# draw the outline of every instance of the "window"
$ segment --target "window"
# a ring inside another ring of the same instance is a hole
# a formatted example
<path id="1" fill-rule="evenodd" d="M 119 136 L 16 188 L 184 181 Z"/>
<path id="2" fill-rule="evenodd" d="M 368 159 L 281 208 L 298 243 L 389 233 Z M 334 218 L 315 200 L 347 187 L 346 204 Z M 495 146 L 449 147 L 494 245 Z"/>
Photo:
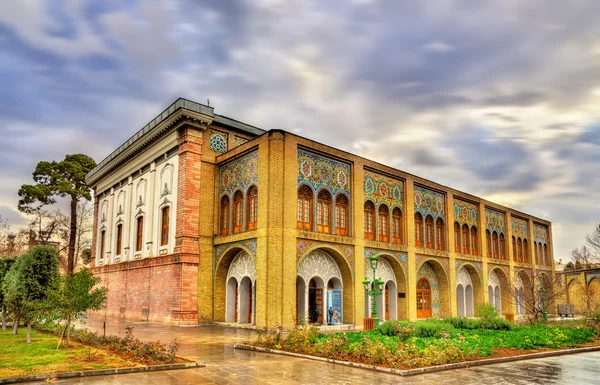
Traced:
<path id="1" fill-rule="evenodd" d="M 542 264 L 548 266 L 549 264 L 550 257 L 548 253 L 548 248 L 546 244 L 544 244 L 543 249 L 544 247 L 543 259 Z"/>
<path id="2" fill-rule="evenodd" d="M 523 242 L 523 262 L 528 263 L 528 243 L 526 239 L 524 239 Z"/>
<path id="3" fill-rule="evenodd" d="M 466 254 L 470 254 L 470 249 L 469 245 L 470 245 L 469 237 L 470 237 L 468 225 L 464 224 L 462 230 L 462 237 L 463 253 Z"/>
<path id="4" fill-rule="evenodd" d="M 116 238 L 116 248 L 115 255 L 121 255 L 122 251 L 122 230 L 123 226 L 122 224 L 118 224 L 116 230 L 117 231 Z"/>
<path id="5" fill-rule="evenodd" d="M 418 246 L 422 247 L 423 245 L 423 219 L 421 214 L 416 212 L 415 217 L 415 245 Z"/>
<path id="6" fill-rule="evenodd" d="M 224 196 L 221 198 L 220 209 L 220 235 L 229 235 L 229 210 L 230 202 L 228 196 Z"/>
<path id="7" fill-rule="evenodd" d="M 491 234 L 489 230 L 486 230 L 486 254 L 488 258 L 491 258 L 492 256 L 492 243 Z"/>
<path id="8" fill-rule="evenodd" d="M 106 231 L 104 230 L 101 231 L 100 242 L 100 254 L 99 258 L 104 258 L 105 254 L 105 249 Z"/>
<path id="9" fill-rule="evenodd" d="M 494 232 L 493 231 L 492 238 L 492 252 L 493 258 L 497 259 L 499 258 L 498 251 L 499 241 L 498 237 L 498 233 Z"/>
<path id="10" fill-rule="evenodd" d="M 517 245 L 516 241 L 516 237 L 514 235 L 512 238 L 512 244 L 513 252 L 512 250 L 513 257 L 513 261 L 515 261 L 515 263 L 518 259 Z"/>
<path id="11" fill-rule="evenodd" d="M 364 237 L 371 240 L 375 239 L 374 224 L 374 217 L 375 207 L 372 201 L 366 201 L 364 207 L 364 233 L 365 233 Z"/>
<path id="12" fill-rule="evenodd" d="M 297 225 L 298 229 L 312 230 L 313 193 L 310 187 L 306 185 L 302 185 L 298 190 Z"/>
<path id="13" fill-rule="evenodd" d="M 425 234 L 426 248 L 434 248 L 434 224 L 433 219 L 430 215 L 426 217 L 425 228 Z"/>
<path id="14" fill-rule="evenodd" d="M 235 192 L 233 200 L 233 233 L 237 233 L 242 232 L 243 228 L 243 193 L 239 190 Z"/>
<path id="15" fill-rule="evenodd" d="M 169 242 L 169 233 L 170 217 L 169 219 L 170 213 L 170 206 L 169 206 L 162 208 L 161 215 L 161 246 L 166 246 Z"/>
<path id="16" fill-rule="evenodd" d="M 507 259 L 506 256 L 506 250 L 505 239 L 504 234 L 500 234 L 499 239 L 499 243 L 500 243 L 499 247 L 500 251 L 500 258 L 504 260 Z"/>
<path id="17" fill-rule="evenodd" d="M 402 211 L 397 207 L 392 210 L 392 243 L 402 244 Z"/>
<path id="18" fill-rule="evenodd" d="M 336 234 L 345 236 L 348 235 L 348 226 L 347 222 L 348 214 L 348 199 L 345 195 L 341 194 L 337 196 L 336 201 L 335 221 L 336 225 Z"/>
<path id="19" fill-rule="evenodd" d="M 454 234 L 455 248 L 455 252 L 461 252 L 460 237 L 461 239 L 460 230 L 460 226 L 458 222 L 455 222 L 454 227 Z"/>
<path id="20" fill-rule="evenodd" d="M 518 238 L 517 241 L 517 257 L 518 262 L 523 262 L 523 256 L 522 243 L 521 238 Z"/>
<path id="21" fill-rule="evenodd" d="M 137 218 L 137 224 L 136 229 L 137 227 L 136 238 L 136 251 L 140 251 L 142 250 L 143 242 L 143 226 L 144 218 L 145 217 L 141 216 Z"/>
<path id="22" fill-rule="evenodd" d="M 256 186 L 252 186 L 248 191 L 247 196 L 247 230 L 253 230 L 257 228 L 257 199 L 258 191 Z"/>
<path id="23" fill-rule="evenodd" d="M 538 246 L 537 242 L 534 242 L 534 246 L 535 260 L 535 264 L 539 264 L 539 253 Z"/>
<path id="24" fill-rule="evenodd" d="M 327 190 L 322 189 L 318 192 L 317 199 L 317 231 L 324 233 L 331 233 L 331 210 L 332 198 L 330 194 Z"/>
<path id="25" fill-rule="evenodd" d="M 477 229 L 474 225 L 471 229 L 471 251 L 472 255 L 477 255 Z"/>
<path id="26" fill-rule="evenodd" d="M 437 249 L 440 250 L 444 250 L 445 248 L 445 240 L 444 223 L 442 219 L 438 218 L 436 222 L 436 237 Z"/>
<path id="27" fill-rule="evenodd" d="M 389 211 L 388 207 L 384 204 L 379 206 L 378 214 L 379 222 L 379 241 L 385 242 L 389 242 Z"/>

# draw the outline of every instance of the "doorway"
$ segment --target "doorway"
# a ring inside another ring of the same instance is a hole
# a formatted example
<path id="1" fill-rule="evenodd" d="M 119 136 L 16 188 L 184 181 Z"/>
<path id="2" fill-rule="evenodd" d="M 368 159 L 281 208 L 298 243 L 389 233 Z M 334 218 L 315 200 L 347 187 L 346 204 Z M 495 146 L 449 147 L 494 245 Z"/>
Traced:
<path id="1" fill-rule="evenodd" d="M 417 286 L 417 318 L 431 318 L 432 314 L 431 305 L 431 287 L 429 281 L 423 277 L 418 281 Z"/>
<path id="2" fill-rule="evenodd" d="M 309 283 L 309 322 L 323 324 L 323 308 L 324 310 L 323 301 L 323 288 L 317 288 L 317 285 L 314 279 L 311 279 Z"/>

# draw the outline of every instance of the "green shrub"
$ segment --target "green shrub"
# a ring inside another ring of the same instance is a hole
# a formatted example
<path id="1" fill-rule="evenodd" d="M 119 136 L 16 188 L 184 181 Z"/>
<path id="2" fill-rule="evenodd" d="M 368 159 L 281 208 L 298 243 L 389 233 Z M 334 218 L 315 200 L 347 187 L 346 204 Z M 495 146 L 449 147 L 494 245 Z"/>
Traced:
<path id="1" fill-rule="evenodd" d="M 390 320 L 379 325 L 377 329 L 378 332 L 385 336 L 397 336 L 400 341 L 405 341 L 414 335 L 415 324 L 409 321 Z"/>
<path id="2" fill-rule="evenodd" d="M 438 338 L 450 336 L 455 334 L 455 329 L 452 324 L 441 321 L 428 320 L 430 321 L 420 321 L 415 323 L 414 333 L 414 337 L 419 337 L 424 338 L 431 337 Z"/>
<path id="3" fill-rule="evenodd" d="M 442 319 L 442 321 L 450 324 L 457 329 L 465 329 L 470 330 L 479 329 L 481 326 L 479 319 L 473 319 L 465 317 L 450 317 Z"/>

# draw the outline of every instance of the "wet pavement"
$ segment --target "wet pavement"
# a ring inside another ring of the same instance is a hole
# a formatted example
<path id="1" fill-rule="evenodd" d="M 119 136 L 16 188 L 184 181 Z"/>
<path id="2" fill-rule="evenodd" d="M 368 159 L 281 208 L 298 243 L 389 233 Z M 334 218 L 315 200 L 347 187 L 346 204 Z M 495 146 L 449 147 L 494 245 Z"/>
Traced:
<path id="1" fill-rule="evenodd" d="M 206 363 L 206 367 L 202 368 L 146 373 L 116 375 L 60 380 L 62 384 L 271 384 L 457 384 L 600 384 L 600 352 L 585 353 L 499 364 L 405 377 L 297 358 L 233 349 L 233 343 L 251 341 L 255 335 L 254 330 L 232 328 L 223 326 L 177 326 L 119 321 L 115 319 L 107 319 L 107 334 L 124 335 L 126 325 L 134 326 L 134 335 L 143 340 L 159 340 L 165 344 L 175 339 L 181 343 L 178 355 L 188 359 Z M 103 318 L 90 318 L 84 326 L 102 333 Z"/>

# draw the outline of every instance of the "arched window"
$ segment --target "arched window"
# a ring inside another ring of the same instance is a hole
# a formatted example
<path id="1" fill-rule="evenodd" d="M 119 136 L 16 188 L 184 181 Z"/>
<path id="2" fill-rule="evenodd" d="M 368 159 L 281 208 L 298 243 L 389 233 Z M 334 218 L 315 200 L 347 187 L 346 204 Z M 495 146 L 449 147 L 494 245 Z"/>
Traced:
<path id="1" fill-rule="evenodd" d="M 468 225 L 464 224 L 462 228 L 462 237 L 463 253 L 466 254 L 470 254 L 470 244 L 469 237 L 470 239 L 469 229 Z"/>
<path id="2" fill-rule="evenodd" d="M 504 234 L 501 233 L 499 237 L 499 241 L 500 245 L 499 244 L 500 252 L 500 259 L 506 260 L 506 244 Z"/>
<path id="3" fill-rule="evenodd" d="M 528 263 L 528 244 L 527 239 L 524 239 L 523 242 L 523 262 Z"/>
<path id="4" fill-rule="evenodd" d="M 331 194 L 326 190 L 322 189 L 318 192 L 317 201 L 317 231 L 324 233 L 331 233 L 331 213 L 332 199 Z"/>
<path id="5" fill-rule="evenodd" d="M 548 266 L 550 265 L 550 257 L 548 253 L 548 248 L 546 244 L 544 244 L 544 248 L 543 261 L 543 265 Z"/>
<path id="6" fill-rule="evenodd" d="M 492 243 L 491 234 L 489 230 L 486 230 L 486 254 L 488 258 L 491 258 L 492 256 Z"/>
<path id="7" fill-rule="evenodd" d="M 455 222 L 454 225 L 454 234 L 455 248 L 455 252 L 456 252 L 460 253 L 461 251 L 460 238 L 461 240 L 460 230 L 460 226 L 458 222 Z"/>
<path id="8" fill-rule="evenodd" d="M 427 215 L 425 223 L 425 236 L 426 248 L 434 248 L 434 222 L 432 217 Z"/>
<path id="9" fill-rule="evenodd" d="M 170 220 L 170 206 L 165 206 L 161 211 L 161 246 L 166 246 L 169 242 Z M 229 206 L 229 201 L 227 198 L 227 206 Z"/>
<path id="10" fill-rule="evenodd" d="M 374 217 L 375 207 L 372 201 L 366 201 L 364 205 L 364 236 L 366 239 L 375 240 L 374 221 Z"/>
<path id="11" fill-rule="evenodd" d="M 100 239 L 100 254 L 99 258 L 104 258 L 105 254 L 105 250 L 106 234 L 106 230 L 102 230 L 101 232 Z"/>
<path id="12" fill-rule="evenodd" d="M 143 243 L 143 226 L 144 218 L 143 216 L 139 216 L 136 221 L 136 230 L 137 228 L 136 235 L 136 251 L 142 251 Z"/>
<path id="13" fill-rule="evenodd" d="M 313 201 L 313 192 L 309 186 L 305 185 L 301 185 L 298 190 L 297 223 L 298 229 L 311 230 L 313 229 L 312 223 Z"/>
<path id="14" fill-rule="evenodd" d="M 402 244 L 402 214 L 401 210 L 397 207 L 395 207 L 392 212 L 392 243 Z"/>
<path id="15" fill-rule="evenodd" d="M 381 204 L 378 211 L 379 227 L 379 241 L 385 242 L 389 242 L 389 209 L 385 204 Z"/>
<path id="16" fill-rule="evenodd" d="M 440 250 L 444 250 L 445 248 L 445 240 L 444 223 L 442 219 L 438 218 L 436 222 L 436 237 L 437 249 Z"/>
<path id="17" fill-rule="evenodd" d="M 538 265 L 539 263 L 539 254 L 538 243 L 536 242 L 534 242 L 534 246 L 535 260 L 535 264 Z"/>
<path id="18" fill-rule="evenodd" d="M 518 253 L 517 248 L 516 237 L 514 236 L 512 237 L 513 257 L 513 261 L 518 261 Z"/>
<path id="19" fill-rule="evenodd" d="M 116 228 L 116 248 L 115 255 L 117 256 L 121 255 L 122 251 L 122 234 L 123 226 L 122 224 L 118 224 Z"/>
<path id="20" fill-rule="evenodd" d="M 223 196 L 221 200 L 220 209 L 220 235 L 229 235 L 229 214 L 230 202 L 228 196 Z"/>
<path id="21" fill-rule="evenodd" d="M 499 242 L 498 233 L 494 231 L 492 235 L 492 252 L 493 258 L 499 259 L 498 250 Z"/>
<path id="22" fill-rule="evenodd" d="M 521 239 L 522 238 L 517 238 L 517 248 L 518 262 L 523 262 L 523 245 Z"/>
<path id="23" fill-rule="evenodd" d="M 421 214 L 419 213 L 415 213 L 415 244 L 417 246 L 423 247 L 423 219 Z"/>
<path id="24" fill-rule="evenodd" d="M 235 192 L 233 200 L 233 233 L 237 233 L 242 232 L 243 228 L 243 193 L 239 190 Z"/>
<path id="25" fill-rule="evenodd" d="M 477 242 L 478 244 L 477 235 L 477 229 L 474 225 L 471 229 L 471 251 L 472 255 L 477 255 Z"/>
<path id="26" fill-rule="evenodd" d="M 257 203 L 258 190 L 256 186 L 251 186 L 247 194 L 247 230 L 253 230 L 257 228 Z"/>
<path id="27" fill-rule="evenodd" d="M 345 236 L 348 235 L 348 199 L 344 194 L 339 194 L 336 198 L 336 209 L 335 214 L 336 230 L 336 234 Z"/>

